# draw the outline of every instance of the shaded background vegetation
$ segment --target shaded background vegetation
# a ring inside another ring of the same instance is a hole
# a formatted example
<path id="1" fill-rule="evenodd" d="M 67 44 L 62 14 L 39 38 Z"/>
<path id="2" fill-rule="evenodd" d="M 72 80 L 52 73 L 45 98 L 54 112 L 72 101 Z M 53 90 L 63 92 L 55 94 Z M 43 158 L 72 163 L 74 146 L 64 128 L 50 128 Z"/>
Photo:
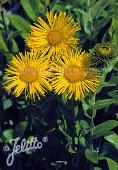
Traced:
<path id="1" fill-rule="evenodd" d="M 38 16 L 45 18 L 45 12 L 50 9 L 54 12 L 66 11 L 69 15 L 73 17 L 77 23 L 81 25 L 81 30 L 77 35 L 80 39 L 79 47 L 89 51 L 89 49 L 93 48 L 95 44 L 103 42 L 108 42 L 117 47 L 118 43 L 118 24 L 117 20 L 118 16 L 118 3 L 114 0 L 35 0 L 0 0 L 0 169 L 5 170 L 9 169 L 16 170 L 32 169 L 33 170 L 92 170 L 118 170 L 118 135 L 117 137 L 118 116 L 118 63 L 110 62 L 109 66 L 104 69 L 104 77 L 97 95 L 95 96 L 87 96 L 86 100 L 78 103 L 71 100 L 69 101 L 60 96 L 58 97 L 53 94 L 49 94 L 44 98 L 32 104 L 25 101 L 23 97 L 16 98 L 12 96 L 11 92 L 5 92 L 4 88 L 4 80 L 3 73 L 7 63 L 11 60 L 13 55 L 17 54 L 18 52 L 27 50 L 24 39 L 26 38 L 30 30 L 30 24 L 33 24 Z M 7 144 L 12 147 L 9 143 L 9 139 L 19 137 L 28 139 L 32 136 L 37 136 L 40 142 L 44 136 L 48 136 L 48 142 L 43 144 L 43 148 L 41 150 L 34 152 L 28 152 L 16 156 L 14 163 L 12 167 L 8 167 L 5 163 L 8 153 L 3 151 L 3 147 Z M 113 57 L 117 58 L 117 54 Z M 93 127 L 93 121 L 94 123 L 94 130 Z"/>

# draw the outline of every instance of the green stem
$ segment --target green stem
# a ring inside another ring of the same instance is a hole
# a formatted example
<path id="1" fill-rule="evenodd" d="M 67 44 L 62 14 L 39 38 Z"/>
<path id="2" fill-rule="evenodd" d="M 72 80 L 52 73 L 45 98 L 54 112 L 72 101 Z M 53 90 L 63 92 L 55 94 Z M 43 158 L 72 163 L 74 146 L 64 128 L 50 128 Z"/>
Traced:
<path id="1" fill-rule="evenodd" d="M 94 119 L 95 118 L 91 117 L 91 123 L 90 121 L 91 125 L 90 139 L 90 147 L 93 153 L 94 147 L 93 143 L 93 139 L 92 136 L 93 138 L 93 133 L 94 123 Z M 94 169 L 93 168 L 93 165 L 91 161 L 90 163 L 90 170 Z"/>
<path id="2" fill-rule="evenodd" d="M 102 90 L 102 83 L 105 82 L 106 77 L 109 72 L 113 69 L 115 65 L 118 61 L 118 58 L 116 58 L 105 68 L 104 68 L 103 72 L 103 76 L 101 78 L 101 87 L 98 89 L 97 94 Z"/>
<path id="3" fill-rule="evenodd" d="M 30 130 L 32 130 L 33 124 L 33 120 L 34 120 L 32 116 L 32 115 L 34 112 L 33 105 L 32 107 L 32 103 L 29 99 L 28 103 L 30 107 L 31 113 L 29 112 L 31 114 L 28 114 L 28 121 Z"/>
<path id="4" fill-rule="evenodd" d="M 96 110 L 94 108 L 96 95 L 95 93 L 92 97 L 91 107 L 92 109 L 92 115 L 90 121 L 91 132 L 90 137 L 91 138 L 90 141 L 91 148 L 93 151 L 93 138 L 92 140 L 93 134 L 94 122 L 94 118 L 96 114 Z"/>
<path id="5" fill-rule="evenodd" d="M 92 97 L 90 101 L 89 102 L 90 107 L 89 108 L 85 101 L 86 100 L 82 99 L 82 103 L 84 112 L 87 117 L 88 117 L 90 121 L 89 125 L 90 123 L 90 141 L 89 139 L 90 143 L 89 141 L 89 146 L 93 152 L 94 148 L 93 141 L 93 134 L 94 122 L 94 118 L 96 114 L 96 110 L 94 108 L 95 102 L 96 94 L 92 94 L 94 95 L 90 97 Z M 93 165 L 90 161 L 90 170 L 92 170 Z M 88 111 L 91 111 L 92 114 L 88 113 Z"/>

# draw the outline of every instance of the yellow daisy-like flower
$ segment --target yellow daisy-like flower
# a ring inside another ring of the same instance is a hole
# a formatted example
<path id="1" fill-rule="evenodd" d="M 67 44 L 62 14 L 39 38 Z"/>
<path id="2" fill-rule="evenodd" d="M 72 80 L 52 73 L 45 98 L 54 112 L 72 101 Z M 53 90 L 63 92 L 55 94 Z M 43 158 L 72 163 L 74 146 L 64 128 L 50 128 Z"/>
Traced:
<path id="1" fill-rule="evenodd" d="M 48 51 L 48 55 L 49 57 L 53 55 L 58 54 L 62 51 L 63 51 L 67 50 L 71 48 L 75 48 L 77 44 L 78 39 L 74 37 L 76 32 L 81 28 L 75 23 L 73 18 L 68 16 L 66 13 L 67 12 L 60 12 L 59 16 L 57 13 L 53 14 L 52 12 L 47 12 L 46 15 L 48 22 L 47 24 L 42 18 L 38 17 L 37 22 L 39 23 L 35 23 L 32 27 L 31 25 L 31 33 L 27 39 L 26 42 L 29 48 L 39 51 L 39 50 L 43 53 L 42 55 L 46 54 Z"/>
<path id="2" fill-rule="evenodd" d="M 6 83 L 5 81 L 6 87 L 6 89 L 9 90 L 13 88 L 13 93 L 16 97 L 20 96 L 23 92 L 25 93 L 25 97 L 31 99 L 35 100 L 36 96 L 39 98 L 41 97 L 39 96 L 44 96 L 46 91 L 49 90 L 51 90 L 51 86 L 48 82 L 48 78 L 50 74 L 49 70 L 50 66 L 49 67 L 49 62 L 50 61 L 39 58 L 39 53 L 32 51 L 30 52 L 25 52 L 25 54 L 21 53 L 13 58 L 7 68 L 5 73 L 5 77 Z"/>
<path id="3" fill-rule="evenodd" d="M 59 61 L 54 63 L 53 72 L 52 82 L 51 83 L 54 90 L 56 94 L 60 95 L 61 94 L 65 94 L 66 92 L 66 95 L 69 99 L 73 97 L 76 99 L 74 100 L 79 100 L 82 98 L 80 97 L 85 97 L 86 93 L 91 92 L 89 91 L 95 92 L 100 80 L 99 81 L 100 76 L 96 70 L 94 69 L 89 61 L 90 61 L 90 57 L 89 53 L 87 53 L 80 51 L 76 51 L 75 53 L 72 51 L 68 52 L 67 52 L 63 55 L 62 60 Z"/>

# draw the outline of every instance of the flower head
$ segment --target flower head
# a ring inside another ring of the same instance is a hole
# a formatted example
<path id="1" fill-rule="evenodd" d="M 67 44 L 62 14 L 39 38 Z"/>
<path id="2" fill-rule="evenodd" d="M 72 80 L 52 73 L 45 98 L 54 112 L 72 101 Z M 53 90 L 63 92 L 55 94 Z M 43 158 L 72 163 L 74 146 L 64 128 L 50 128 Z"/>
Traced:
<path id="1" fill-rule="evenodd" d="M 74 21 L 72 17 L 70 17 L 64 12 L 60 12 L 59 16 L 57 13 L 53 14 L 52 12 L 47 12 L 46 15 L 48 22 L 47 24 L 42 18 L 38 17 L 37 22 L 39 23 L 35 23 L 32 27 L 31 25 L 31 33 L 27 39 L 26 42 L 29 47 L 30 48 L 31 48 L 38 51 L 40 50 L 43 54 L 42 55 L 46 54 L 48 52 L 49 57 L 53 55 L 58 54 L 62 51 L 63 51 L 67 50 L 71 48 L 75 48 L 77 44 L 78 39 L 76 37 L 75 39 L 75 34 L 80 28 Z"/>
<path id="2" fill-rule="evenodd" d="M 6 82 L 5 81 L 6 87 L 4 88 L 8 89 L 6 90 L 13 89 L 13 93 L 16 97 L 20 96 L 23 92 L 25 93 L 25 97 L 31 99 L 35 100 L 36 96 L 39 98 L 41 97 L 39 96 L 44 96 L 46 91 L 49 90 L 51 90 L 51 87 L 49 83 L 48 84 L 49 68 L 49 61 L 40 58 L 39 60 L 39 53 L 32 51 L 30 52 L 25 52 L 25 54 L 21 53 L 13 58 L 8 66 L 7 70 L 6 68 L 5 76 Z"/>
<path id="3" fill-rule="evenodd" d="M 112 59 L 114 51 L 114 49 L 112 45 L 108 43 L 99 43 L 95 45 L 93 49 L 90 50 L 91 58 L 92 62 L 94 62 L 97 66 L 101 66 L 107 63 Z"/>
<path id="4" fill-rule="evenodd" d="M 65 94 L 65 92 L 69 99 L 73 97 L 76 99 L 74 100 L 79 100 L 82 98 L 80 97 L 85 97 L 86 93 L 91 92 L 89 91 L 96 92 L 96 89 L 99 84 L 99 77 L 100 77 L 98 73 L 92 66 L 90 62 L 90 58 L 89 54 L 81 51 L 76 51 L 75 53 L 72 51 L 69 52 L 67 52 L 63 55 L 62 60 L 58 60 L 60 61 L 54 63 L 53 72 L 53 76 L 51 84 L 56 94 L 60 95 L 61 94 Z"/>

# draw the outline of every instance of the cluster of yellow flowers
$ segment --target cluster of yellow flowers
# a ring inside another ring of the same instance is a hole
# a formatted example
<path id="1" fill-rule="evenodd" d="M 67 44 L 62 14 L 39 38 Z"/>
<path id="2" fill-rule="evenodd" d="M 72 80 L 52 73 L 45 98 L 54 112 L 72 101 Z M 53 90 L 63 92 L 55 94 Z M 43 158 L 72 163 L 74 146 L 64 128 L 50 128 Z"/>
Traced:
<path id="1" fill-rule="evenodd" d="M 52 12 L 46 12 L 47 22 L 45 22 L 42 18 L 38 17 L 37 22 L 31 28 L 31 32 L 26 40 L 26 44 L 31 50 L 30 52 L 20 53 L 12 59 L 6 70 L 5 76 L 6 82 L 6 89 L 13 89 L 13 94 L 17 97 L 24 93 L 26 98 L 35 100 L 37 96 L 40 100 L 40 96 L 44 96 L 47 91 L 53 90 L 58 95 L 62 94 L 66 94 L 66 95 L 70 100 L 73 96 L 75 100 L 79 100 L 86 95 L 89 91 L 95 92 L 99 83 L 100 76 L 97 71 L 93 67 L 90 61 L 90 55 L 84 51 L 77 49 L 78 40 L 75 36 L 76 32 L 81 28 L 75 23 L 73 18 L 68 16 L 65 12 L 60 12 L 59 15 L 57 13 L 53 14 Z"/>

